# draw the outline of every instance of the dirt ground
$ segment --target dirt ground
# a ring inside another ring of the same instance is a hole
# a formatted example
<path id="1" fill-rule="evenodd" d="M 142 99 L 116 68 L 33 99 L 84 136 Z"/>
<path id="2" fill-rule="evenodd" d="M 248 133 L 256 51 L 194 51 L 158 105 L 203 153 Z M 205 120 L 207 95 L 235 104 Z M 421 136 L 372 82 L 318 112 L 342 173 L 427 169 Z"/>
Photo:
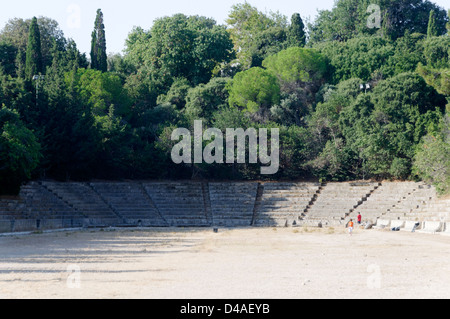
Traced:
<path id="1" fill-rule="evenodd" d="M 397 298 L 417 299 L 450 298 L 450 237 L 426 234 L 372 230 L 358 230 L 350 237 L 344 229 L 336 228 L 323 229 L 301 228 L 221 229 L 216 234 L 210 229 L 130 229 L 88 230 L 0 237 L 0 298 L 15 299 L 64 299 L 68 298 L 109 299 L 288 299 L 337 299 L 346 298 L 369 299 Z"/>

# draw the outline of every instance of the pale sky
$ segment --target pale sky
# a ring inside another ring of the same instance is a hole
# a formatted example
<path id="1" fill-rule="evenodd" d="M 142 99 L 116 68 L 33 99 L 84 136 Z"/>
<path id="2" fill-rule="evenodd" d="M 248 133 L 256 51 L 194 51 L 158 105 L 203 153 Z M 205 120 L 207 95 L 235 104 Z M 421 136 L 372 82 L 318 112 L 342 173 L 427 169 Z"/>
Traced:
<path id="1" fill-rule="evenodd" d="M 128 0 L 124 1 L 110 0 L 22 0 L 10 1 L 6 0 L 1 4 L 0 13 L 0 29 L 2 29 L 8 20 L 15 17 L 26 19 L 36 16 L 46 16 L 57 21 L 66 38 L 73 38 L 81 51 L 88 53 L 90 49 L 90 39 L 93 28 L 97 9 L 101 8 L 104 15 L 106 32 L 107 48 L 108 52 L 120 53 L 123 49 L 125 40 L 134 26 L 139 26 L 146 30 L 151 28 L 154 20 L 161 17 L 168 16 L 178 13 L 183 13 L 187 15 L 199 15 L 214 18 L 219 24 L 223 24 L 228 15 L 233 4 L 241 3 L 245 0 L 222 0 L 218 1 L 196 0 Z M 262 12 L 278 11 L 290 18 L 293 13 L 300 13 L 302 18 L 314 20 L 318 10 L 333 8 L 334 0 L 249 0 L 248 2 Z M 434 0 L 433 2 L 446 9 L 450 9 L 450 0 Z"/>

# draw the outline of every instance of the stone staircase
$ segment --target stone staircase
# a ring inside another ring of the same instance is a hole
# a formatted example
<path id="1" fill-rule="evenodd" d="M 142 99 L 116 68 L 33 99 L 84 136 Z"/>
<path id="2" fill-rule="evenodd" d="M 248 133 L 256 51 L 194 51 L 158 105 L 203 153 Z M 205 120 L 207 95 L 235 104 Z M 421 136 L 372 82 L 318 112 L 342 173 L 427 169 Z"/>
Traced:
<path id="1" fill-rule="evenodd" d="M 329 183 L 324 186 L 313 205 L 306 211 L 305 216 L 300 225 L 309 226 L 319 226 L 317 225 L 330 226 L 345 225 L 354 210 L 368 199 L 375 190 L 379 187 L 379 183 L 365 182 L 349 182 L 345 183 Z"/>
<path id="2" fill-rule="evenodd" d="M 420 210 L 430 202 L 437 195 L 435 191 L 431 186 L 420 183 L 416 183 L 415 187 L 412 192 L 408 193 L 404 198 L 395 205 L 389 209 L 383 214 L 382 218 L 387 218 L 391 220 L 415 220 L 418 215 L 421 214 Z"/>
<path id="3" fill-rule="evenodd" d="M 394 182 L 383 182 L 380 187 L 378 187 L 364 203 L 357 208 L 358 212 L 361 212 L 364 220 L 374 223 L 391 209 L 403 201 L 407 197 L 414 192 L 417 186 L 415 182 L 406 182 L 402 183 Z"/>
<path id="4" fill-rule="evenodd" d="M 136 182 L 119 183 L 121 182 L 110 183 L 106 182 L 96 182 L 89 184 L 95 191 L 116 214 L 122 218 L 123 222 L 123 226 L 129 225 L 134 226 L 138 225 L 145 226 L 159 227 L 168 225 L 166 220 L 161 216 L 153 202 L 141 184 Z"/>
<path id="5" fill-rule="evenodd" d="M 102 197 L 101 197 L 86 183 L 68 183 L 46 182 L 42 182 L 42 186 L 52 193 L 67 205 L 77 212 L 80 215 L 85 216 L 86 221 L 84 222 L 89 224 L 87 225 L 107 226 L 119 224 L 122 222 L 123 218 L 115 213 Z"/>
<path id="6" fill-rule="evenodd" d="M 22 187 L 20 195 L 19 195 L 25 204 L 22 213 L 26 218 L 35 219 L 82 219 L 87 216 L 80 213 L 63 201 L 57 196 L 39 183 L 32 185 L 26 185 Z"/>
<path id="7" fill-rule="evenodd" d="M 436 196 L 435 189 L 423 183 L 409 182 L 383 182 L 379 188 L 375 190 L 371 196 L 361 205 L 357 207 L 357 211 L 361 212 L 364 221 L 375 223 L 378 219 L 387 220 L 403 220 L 411 218 L 411 214 L 430 201 L 430 199 Z M 356 214 L 352 217 L 356 218 Z"/>
<path id="8" fill-rule="evenodd" d="M 264 183 L 262 186 L 263 189 L 261 198 L 256 203 L 257 211 L 254 223 L 254 226 L 293 226 L 297 225 L 303 214 L 314 199 L 317 192 L 321 186 L 320 184 L 296 183 Z"/>
<path id="9" fill-rule="evenodd" d="M 0 232 L 4 232 L 25 231 L 31 229 L 39 229 L 43 228 L 48 229 L 70 228 L 82 226 L 85 216 L 84 216 L 65 203 L 53 193 L 49 191 L 39 183 L 35 182 L 31 182 L 21 188 L 20 194 L 16 198 L 8 200 L 8 205 L 9 211 L 7 212 L 0 208 Z M 4 221 L 9 219 L 9 223 Z"/>
<path id="10" fill-rule="evenodd" d="M 450 198 L 444 199 L 440 199 L 435 193 L 435 189 L 430 189 L 427 193 L 425 198 L 418 207 L 411 210 L 410 212 L 406 213 L 404 219 L 419 221 L 440 222 L 450 222 Z M 445 230 L 450 231 L 450 228 Z M 429 195 L 430 197 L 426 196 Z"/>
<path id="11" fill-rule="evenodd" d="M 205 203 L 203 193 L 202 183 L 192 182 L 157 182 L 153 183 L 143 183 L 144 188 L 157 209 L 166 221 L 168 226 L 181 227 L 203 227 L 211 225 L 211 221 L 207 210 L 205 210 Z"/>

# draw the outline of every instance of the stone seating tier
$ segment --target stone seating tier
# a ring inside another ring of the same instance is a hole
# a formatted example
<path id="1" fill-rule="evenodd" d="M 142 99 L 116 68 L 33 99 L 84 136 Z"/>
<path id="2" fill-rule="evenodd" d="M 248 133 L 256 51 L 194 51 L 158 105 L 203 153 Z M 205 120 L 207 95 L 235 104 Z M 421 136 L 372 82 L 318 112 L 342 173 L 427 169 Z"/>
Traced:
<path id="1" fill-rule="evenodd" d="M 290 226 L 295 225 L 316 226 L 320 225 L 344 226 L 351 217 L 355 219 L 358 212 L 362 212 L 363 220 L 375 222 L 385 220 L 398 227 L 411 228 L 408 223 L 424 222 L 421 230 L 428 232 L 448 232 L 447 224 L 450 220 L 450 200 L 438 200 L 434 189 L 422 183 L 409 182 L 405 183 L 338 183 L 320 184 L 316 183 L 264 182 L 239 182 L 235 183 L 205 182 L 115 182 L 63 183 L 44 181 L 42 182 L 31 182 L 23 186 L 19 197 L 9 198 L 0 198 L 0 211 L 1 231 L 41 227 L 53 228 L 83 225 L 89 227 L 108 225 L 141 225 L 157 227 L 170 226 L 200 227 L 221 226 L 226 227 L 247 226 Z"/>

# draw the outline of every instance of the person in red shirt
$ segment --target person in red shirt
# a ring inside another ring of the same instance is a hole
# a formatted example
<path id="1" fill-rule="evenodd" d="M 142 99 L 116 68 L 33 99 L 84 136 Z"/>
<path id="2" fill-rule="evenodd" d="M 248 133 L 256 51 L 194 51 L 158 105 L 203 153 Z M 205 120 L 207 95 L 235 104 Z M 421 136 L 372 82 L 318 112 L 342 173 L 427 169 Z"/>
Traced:
<path id="1" fill-rule="evenodd" d="M 358 217 L 357 221 L 360 226 L 362 222 L 362 217 L 361 213 L 358 213 Z"/>

